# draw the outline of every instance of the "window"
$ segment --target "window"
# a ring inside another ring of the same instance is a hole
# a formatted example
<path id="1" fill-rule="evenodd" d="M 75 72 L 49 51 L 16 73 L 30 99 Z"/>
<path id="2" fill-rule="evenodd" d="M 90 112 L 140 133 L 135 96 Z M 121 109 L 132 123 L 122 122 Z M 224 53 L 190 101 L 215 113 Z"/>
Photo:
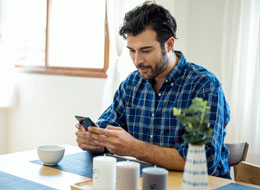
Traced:
<path id="1" fill-rule="evenodd" d="M 74 76 L 79 76 L 98 77 L 102 78 L 106 77 L 106 71 L 108 67 L 109 53 L 109 42 L 107 21 L 106 12 L 106 0 L 93 1 L 79 0 L 14 0 L 10 1 L 6 0 L 8 6 L 8 10 L 6 16 L 9 22 L 5 22 L 6 28 L 6 37 L 16 66 L 19 70 L 28 72 L 37 73 Z"/>

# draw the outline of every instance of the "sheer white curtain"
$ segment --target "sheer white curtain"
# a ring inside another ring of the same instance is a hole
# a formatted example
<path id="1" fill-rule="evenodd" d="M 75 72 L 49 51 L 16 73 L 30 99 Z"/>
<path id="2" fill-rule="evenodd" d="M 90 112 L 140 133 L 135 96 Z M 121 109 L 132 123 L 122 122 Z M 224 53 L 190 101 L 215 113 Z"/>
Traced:
<path id="1" fill-rule="evenodd" d="M 115 0 L 107 0 L 108 18 L 109 33 L 110 43 L 110 53 L 109 68 L 107 72 L 108 77 L 105 86 L 102 107 L 102 112 L 111 104 L 114 94 L 120 83 L 125 79 L 128 74 L 135 69 L 135 68 L 131 60 L 126 47 L 126 42 L 119 34 L 119 30 L 121 25 L 122 25 L 125 13 L 127 12 L 136 6 L 145 1 L 143 0 L 133 0 L 129 1 Z"/>
<path id="2" fill-rule="evenodd" d="M 258 164 L 260 164 L 260 85 L 260 62 L 259 58 L 260 50 L 260 0 L 226 0 L 225 4 L 223 41 L 222 46 L 222 60 L 221 65 L 223 86 L 231 109 L 231 120 L 228 126 L 227 133 L 228 131 L 227 141 L 232 142 L 238 142 L 247 141 L 249 144 L 249 148 L 248 161 Z"/>
<path id="3" fill-rule="evenodd" d="M 0 0 L 0 154 L 8 153 L 7 152 L 7 146 L 8 138 L 7 140 L 8 126 L 8 110 L 5 108 L 9 108 L 16 105 L 15 90 L 15 78 L 14 67 L 10 59 L 11 59 L 10 49 L 8 45 L 7 44 L 7 32 L 5 26 L 7 25 L 5 25 L 7 21 L 6 16 L 6 1 L 8 0 Z"/>
<path id="4" fill-rule="evenodd" d="M 2 7 L 6 7 L 6 1 L 2 0 L 0 0 L 0 108 L 4 108 L 14 106 L 15 104 L 15 80 L 14 65 L 11 59 L 12 58 L 10 50 L 12 48 L 7 44 L 8 39 L 7 38 L 8 34 L 6 28 L 7 21 L 6 16 L 6 11 L 7 10 Z"/>
<path id="5" fill-rule="evenodd" d="M 6 108 L 14 106 L 16 101 L 15 94 L 15 76 L 14 69 L 12 63 L 8 60 L 7 56 L 6 56 L 8 52 L 7 52 L 5 47 L 0 41 L 0 55 L 1 53 L 0 60 L 0 108 Z M 0 37 L 1 39 L 1 35 Z"/>

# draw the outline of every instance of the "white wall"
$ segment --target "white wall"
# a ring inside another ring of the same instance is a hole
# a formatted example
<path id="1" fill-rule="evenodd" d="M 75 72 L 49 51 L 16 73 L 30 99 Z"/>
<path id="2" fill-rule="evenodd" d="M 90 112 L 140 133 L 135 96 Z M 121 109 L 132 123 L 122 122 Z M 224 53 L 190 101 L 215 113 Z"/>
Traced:
<path id="1" fill-rule="evenodd" d="M 178 50 L 182 51 L 186 57 L 187 58 L 189 59 L 188 54 L 187 56 L 188 50 L 188 46 L 189 40 L 188 42 L 189 23 L 189 17 L 190 11 L 189 13 L 190 7 L 190 0 L 176 0 L 172 9 L 170 9 L 171 14 L 175 17 L 177 24 L 177 40 L 175 40 L 175 49 Z M 166 3 L 165 5 L 168 9 L 168 5 Z M 168 1 L 163 1 L 163 3 L 164 3 Z"/>
<path id="2" fill-rule="evenodd" d="M 222 27 L 224 11 L 224 0 L 181 0 L 157 0 L 158 3 L 169 9 L 172 14 L 175 18 L 177 22 L 177 40 L 175 40 L 175 49 L 183 52 L 187 60 L 203 66 L 212 72 L 221 80 L 220 65 L 220 61 L 222 37 Z"/>
<path id="3" fill-rule="evenodd" d="M 103 93 L 105 79 L 57 76 L 32 74 L 24 74 L 20 73 L 18 76 L 18 104 L 16 108 L 10 109 L 9 114 L 8 139 L 8 152 L 18 151 L 35 148 L 40 145 L 45 144 L 76 144 L 75 139 L 75 132 L 76 130 L 74 126 L 76 122 L 74 115 L 78 114 L 79 115 L 89 116 L 95 120 L 97 119 L 101 112 L 101 101 Z"/>
<path id="4" fill-rule="evenodd" d="M 190 11 L 189 17 L 188 40 L 187 38 L 188 43 L 187 48 L 188 55 L 189 60 L 207 68 L 207 69 L 211 71 L 220 79 L 221 74 L 220 72 L 221 50 L 222 36 L 222 32 L 223 28 L 222 27 L 224 11 L 224 6 L 225 0 L 210 0 L 212 1 L 204 0 L 199 0 L 193 1 L 191 0 L 189 9 Z"/>

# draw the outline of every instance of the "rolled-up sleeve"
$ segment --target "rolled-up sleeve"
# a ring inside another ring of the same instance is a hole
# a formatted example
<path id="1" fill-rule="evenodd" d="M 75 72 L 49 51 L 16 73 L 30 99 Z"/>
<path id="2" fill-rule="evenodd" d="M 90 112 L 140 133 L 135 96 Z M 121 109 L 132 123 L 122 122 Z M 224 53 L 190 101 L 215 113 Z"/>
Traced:
<path id="1" fill-rule="evenodd" d="M 226 102 L 225 97 L 221 86 L 218 82 L 216 87 L 214 83 L 209 82 L 201 90 L 198 96 L 208 101 L 208 105 L 211 107 L 210 111 L 209 120 L 210 126 L 214 131 L 213 138 L 211 143 L 207 143 L 205 147 L 207 159 L 208 167 L 208 173 L 211 175 L 222 176 L 226 173 L 229 173 L 229 154 L 227 149 L 224 145 L 224 140 L 226 133 L 225 129 L 230 119 L 230 112 L 229 107 Z"/>
<path id="2" fill-rule="evenodd" d="M 207 160 L 208 172 L 209 175 L 219 176 L 221 177 L 230 178 L 229 172 L 230 174 L 229 159 L 229 154 L 228 150 L 224 144 L 224 138 L 226 134 L 225 128 L 230 119 L 230 112 L 229 107 L 225 99 L 221 85 L 217 83 L 212 83 L 211 81 L 207 81 L 202 85 L 195 95 L 195 97 L 200 97 L 208 101 L 208 106 L 210 106 L 210 111 L 209 120 L 210 126 L 214 131 L 213 137 L 210 143 L 205 144 L 205 148 Z M 185 159 L 188 151 L 188 145 L 186 142 L 175 147 L 178 151 L 181 156 Z"/>

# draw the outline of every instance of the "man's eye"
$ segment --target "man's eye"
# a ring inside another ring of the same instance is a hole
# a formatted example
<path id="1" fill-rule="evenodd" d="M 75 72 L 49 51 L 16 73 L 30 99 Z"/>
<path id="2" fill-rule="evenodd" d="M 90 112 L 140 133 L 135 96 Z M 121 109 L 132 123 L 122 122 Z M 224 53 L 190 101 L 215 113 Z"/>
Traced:
<path id="1" fill-rule="evenodd" d="M 148 53 L 152 51 L 150 50 L 144 50 L 141 52 L 146 53 Z"/>
<path id="2" fill-rule="evenodd" d="M 135 53 L 135 50 L 130 49 L 129 51 L 132 53 Z"/>

